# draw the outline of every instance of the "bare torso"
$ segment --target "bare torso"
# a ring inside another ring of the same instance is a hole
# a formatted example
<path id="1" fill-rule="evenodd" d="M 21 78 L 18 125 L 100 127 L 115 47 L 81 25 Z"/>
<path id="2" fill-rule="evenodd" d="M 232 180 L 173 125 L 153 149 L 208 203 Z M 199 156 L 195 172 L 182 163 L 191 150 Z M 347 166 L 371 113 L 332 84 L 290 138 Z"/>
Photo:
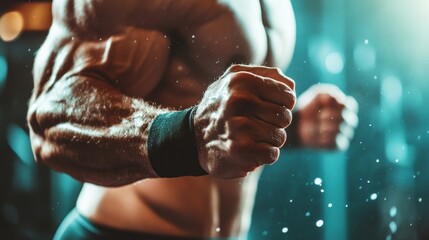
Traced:
<path id="1" fill-rule="evenodd" d="M 194 30 L 182 29 L 175 33 L 180 37 L 169 36 L 171 43 L 165 51 L 171 52 L 165 56 L 169 59 L 159 59 L 167 64 L 158 80 L 147 80 L 149 84 L 121 86 L 121 90 L 131 96 L 145 99 L 165 107 L 181 109 L 197 104 L 208 85 L 221 75 L 231 63 L 247 63 L 269 65 L 285 68 L 289 63 L 294 45 L 294 26 L 293 13 L 288 0 L 263 1 L 256 0 L 208 1 L 192 0 L 181 5 L 196 5 L 187 8 L 202 15 L 195 16 L 195 21 L 206 16 L 210 16 L 210 12 L 217 12 Z M 118 188 L 107 188 L 85 183 L 76 206 L 80 212 L 97 223 L 122 229 L 181 236 L 213 237 L 240 236 L 246 235 L 249 225 L 260 169 L 241 179 L 227 180 L 217 179 L 209 176 L 166 179 L 146 179 Z M 187 15 L 175 7 L 179 1 L 163 0 L 141 5 L 143 15 L 156 16 L 157 7 L 169 7 L 174 9 L 163 9 L 164 17 L 172 18 L 157 20 L 155 16 L 149 24 L 143 17 L 133 27 L 155 29 L 159 28 L 162 33 Z M 98 50 L 114 46 L 116 41 L 121 54 L 129 50 L 120 45 L 121 40 L 106 41 L 104 35 L 99 42 L 100 46 L 87 52 L 94 59 Z M 46 44 L 40 52 L 56 51 L 48 48 L 47 44 L 55 45 L 57 35 L 53 29 Z M 62 3 L 71 1 L 57 1 L 57 8 L 69 7 Z M 76 41 L 72 34 L 64 33 L 70 41 Z M 119 56 L 112 50 L 109 57 L 113 59 Z M 261 3 L 270 14 L 264 15 L 261 7 Z M 39 56 L 42 72 L 44 63 L 43 56 Z M 86 62 L 80 65 L 75 63 L 70 69 L 82 67 Z M 111 15 L 107 14 L 93 14 L 97 17 Z M 131 35 L 124 35 L 124 41 Z M 77 0 L 74 7 L 79 8 Z M 51 67 L 51 71 L 56 71 L 55 67 Z M 155 57 L 163 55 L 155 53 Z M 103 29 L 103 22 L 99 27 Z M 140 54 L 137 49 L 134 53 Z M 76 10 L 75 13 L 84 12 Z"/>
<path id="2" fill-rule="evenodd" d="M 182 236 L 193 236 L 197 237 L 242 236 L 248 230 L 258 178 L 258 174 L 254 173 L 244 179 L 230 180 L 222 180 L 209 177 L 185 177 L 178 179 L 156 179 L 144 180 L 131 185 L 119 188 L 104 188 L 93 185 L 85 185 L 79 197 L 77 207 L 80 212 L 87 216 L 95 222 L 121 229 L 133 230 L 154 233 Z"/>
<path id="3" fill-rule="evenodd" d="M 257 171 L 242 179 L 224 180 L 208 176 L 198 177 L 185 177 L 169 179 L 146 179 L 127 186 L 116 188 L 105 188 L 89 184 L 85 184 L 77 203 L 77 209 L 83 214 L 95 222 L 116 228 L 177 236 L 213 237 L 230 236 L 244 236 L 250 226 L 251 215 L 260 171 Z M 195 105 L 201 98 L 204 90 L 210 82 L 200 81 L 209 77 L 195 74 L 187 63 L 178 57 L 173 57 L 170 62 L 165 75 L 158 88 L 146 98 L 165 107 L 171 107 L 179 109 Z"/>

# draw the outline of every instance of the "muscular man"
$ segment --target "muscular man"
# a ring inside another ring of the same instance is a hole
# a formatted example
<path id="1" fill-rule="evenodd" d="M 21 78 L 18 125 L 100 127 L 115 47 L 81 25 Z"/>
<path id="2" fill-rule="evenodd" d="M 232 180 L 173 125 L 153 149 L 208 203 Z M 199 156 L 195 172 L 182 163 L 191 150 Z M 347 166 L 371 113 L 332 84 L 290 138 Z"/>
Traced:
<path id="1" fill-rule="evenodd" d="M 286 129 L 292 120 L 292 109 L 295 104 L 294 81 L 282 74 L 279 69 L 286 68 L 291 59 L 295 38 L 294 17 L 290 2 L 285 0 L 149 0 L 145 1 L 133 0 L 53 0 L 54 21 L 47 38 L 37 55 L 34 69 L 35 87 L 28 114 L 32 144 L 36 160 L 86 183 L 79 197 L 76 208 L 63 223 L 56 235 L 56 239 L 157 239 L 246 238 L 261 166 L 274 163 L 279 156 L 279 149 L 286 141 Z M 355 101 L 331 85 L 320 85 L 312 88 L 298 99 L 291 140 L 304 146 L 333 149 L 347 146 L 356 123 Z"/>

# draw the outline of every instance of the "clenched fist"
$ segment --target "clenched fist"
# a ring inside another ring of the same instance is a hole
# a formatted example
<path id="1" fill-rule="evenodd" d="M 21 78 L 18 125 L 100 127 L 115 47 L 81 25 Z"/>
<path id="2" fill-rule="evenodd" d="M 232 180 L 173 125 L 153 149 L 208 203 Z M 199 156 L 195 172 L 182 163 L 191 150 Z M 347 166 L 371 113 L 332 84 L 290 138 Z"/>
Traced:
<path id="1" fill-rule="evenodd" d="M 358 123 L 358 119 L 357 115 L 358 105 L 356 101 L 353 97 L 345 95 L 339 88 L 334 85 L 328 84 L 319 84 L 311 87 L 298 98 L 295 115 L 297 119 L 295 123 L 298 141 L 301 146 L 306 147 L 344 150 L 349 147 L 349 143 L 354 134 L 354 130 Z"/>
<path id="2" fill-rule="evenodd" d="M 243 177 L 261 165 L 274 163 L 279 158 L 279 148 L 283 146 L 286 140 L 285 128 L 293 121 L 291 111 L 295 104 L 296 99 L 294 89 L 294 81 L 283 75 L 279 69 L 257 66 L 233 65 L 215 82 L 208 88 L 197 108 L 194 121 L 200 164 L 210 175 L 221 178 L 236 178 Z"/>

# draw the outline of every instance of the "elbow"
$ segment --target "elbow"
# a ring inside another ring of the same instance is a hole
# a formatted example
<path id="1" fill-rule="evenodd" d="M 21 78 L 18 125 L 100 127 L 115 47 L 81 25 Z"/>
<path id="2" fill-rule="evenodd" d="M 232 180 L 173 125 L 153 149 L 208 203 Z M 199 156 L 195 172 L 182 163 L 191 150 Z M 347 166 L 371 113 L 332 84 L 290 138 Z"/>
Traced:
<path id="1" fill-rule="evenodd" d="M 43 131 L 41 127 L 37 118 L 36 108 L 31 107 L 35 105 L 30 105 L 29 112 L 28 110 L 27 117 L 27 121 L 29 129 L 29 135 L 32 149 L 35 161 L 38 163 L 40 163 L 44 162 L 41 154 L 44 140 L 44 136 Z"/>
<path id="2" fill-rule="evenodd" d="M 29 129 L 29 135 L 34 158 L 37 163 L 41 163 L 50 166 L 55 165 L 53 159 L 55 155 L 55 150 L 56 148 L 54 143 L 50 141 L 49 137 L 46 133 L 52 126 L 52 124 L 47 124 L 50 122 L 49 118 L 49 114 L 41 113 L 39 105 L 38 107 L 35 103 L 31 103 L 27 115 L 27 121 Z M 57 168 L 57 166 L 54 167 Z"/>

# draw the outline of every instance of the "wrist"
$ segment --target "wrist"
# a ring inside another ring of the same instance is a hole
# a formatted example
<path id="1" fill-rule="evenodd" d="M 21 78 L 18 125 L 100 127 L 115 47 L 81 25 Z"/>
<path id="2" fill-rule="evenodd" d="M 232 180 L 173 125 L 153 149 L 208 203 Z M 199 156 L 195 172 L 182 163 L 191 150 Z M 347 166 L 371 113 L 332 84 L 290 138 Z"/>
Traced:
<path id="1" fill-rule="evenodd" d="M 193 118 L 196 107 L 191 108 L 180 111 L 165 113 L 158 115 L 154 120 L 149 130 L 148 143 L 148 154 L 152 167 L 157 174 L 161 177 L 199 176 L 205 175 L 207 174 L 200 165 L 198 157 L 197 147 L 194 129 Z"/>

